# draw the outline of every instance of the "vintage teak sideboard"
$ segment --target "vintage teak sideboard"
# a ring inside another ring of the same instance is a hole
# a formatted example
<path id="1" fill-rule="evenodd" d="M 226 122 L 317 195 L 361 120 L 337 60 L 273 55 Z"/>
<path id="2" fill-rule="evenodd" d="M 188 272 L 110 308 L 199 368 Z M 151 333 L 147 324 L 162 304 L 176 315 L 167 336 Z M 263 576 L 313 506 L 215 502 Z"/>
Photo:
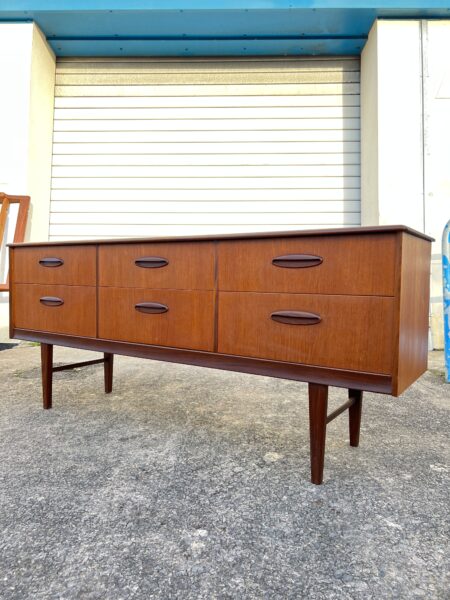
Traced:
<path id="1" fill-rule="evenodd" d="M 401 225 L 381 227 L 194 237 L 14 244 L 10 245 L 10 337 L 41 343 L 44 408 L 52 408 L 52 372 L 87 364 L 104 363 L 106 393 L 112 390 L 113 354 L 120 354 L 303 381 L 309 383 L 309 409 L 312 483 L 322 483 L 327 423 L 348 408 L 350 445 L 358 447 L 363 390 L 398 396 L 426 370 L 427 362 L 429 283 L 431 238 Z M 73 365 L 53 366 L 53 344 L 103 352 L 103 358 Z M 348 388 L 349 401 L 333 412 L 327 415 L 329 385 Z"/>

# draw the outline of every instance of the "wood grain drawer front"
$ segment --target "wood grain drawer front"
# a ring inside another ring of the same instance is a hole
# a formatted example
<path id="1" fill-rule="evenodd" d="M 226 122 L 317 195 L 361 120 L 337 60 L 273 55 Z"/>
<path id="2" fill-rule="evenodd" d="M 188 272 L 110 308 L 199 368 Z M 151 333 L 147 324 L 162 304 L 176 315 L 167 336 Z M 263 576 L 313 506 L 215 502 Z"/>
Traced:
<path id="1" fill-rule="evenodd" d="M 96 286 L 96 246 L 48 246 L 15 248 L 13 270 L 14 281 L 20 283 L 33 283 Z"/>
<path id="2" fill-rule="evenodd" d="M 104 287 L 99 289 L 99 338 L 155 345 L 211 351 L 214 345 L 214 291 L 159 290 Z"/>
<path id="3" fill-rule="evenodd" d="M 219 292 L 219 316 L 218 349 L 220 353 L 291 362 L 334 368 L 385 374 L 390 374 L 392 367 L 392 346 L 394 318 L 394 298 L 378 297 L 296 294 L 268 294 Z M 275 312 L 274 319 L 270 316 Z"/>
<path id="4" fill-rule="evenodd" d="M 101 286 L 132 287 L 163 289 L 197 289 L 210 290 L 214 288 L 215 255 L 213 243 L 173 243 L 127 244 L 107 245 L 99 247 L 99 281 Z"/>
<path id="5" fill-rule="evenodd" d="M 251 240 L 235 242 L 224 241 L 219 243 L 219 289 L 230 291 L 249 291 L 362 295 L 376 295 L 387 296 L 394 295 L 396 240 L 395 234 L 384 234 L 366 235 L 288 238 L 284 239 Z"/>
<path id="6" fill-rule="evenodd" d="M 39 285 L 27 284 L 15 284 L 13 290 L 13 297 L 14 325 L 18 328 L 89 337 L 96 337 L 96 288 L 84 286 Z"/>

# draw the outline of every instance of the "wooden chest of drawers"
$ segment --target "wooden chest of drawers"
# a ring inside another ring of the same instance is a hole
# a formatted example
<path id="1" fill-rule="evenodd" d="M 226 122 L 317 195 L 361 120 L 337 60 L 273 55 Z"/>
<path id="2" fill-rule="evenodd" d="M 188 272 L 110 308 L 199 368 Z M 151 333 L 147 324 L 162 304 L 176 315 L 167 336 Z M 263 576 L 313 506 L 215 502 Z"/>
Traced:
<path id="1" fill-rule="evenodd" d="M 106 389 L 111 391 L 113 353 L 130 355 L 299 380 L 309 382 L 312 481 L 321 483 L 326 425 L 336 414 L 326 416 L 328 385 L 349 388 L 349 402 L 341 408 L 350 410 L 350 445 L 358 445 L 362 389 L 398 396 L 426 370 L 427 358 L 429 278 L 431 238 L 402 226 L 385 227 L 192 238 L 27 244 L 12 244 L 10 250 L 11 308 L 11 337 L 42 343 L 44 407 L 50 409 L 52 372 L 52 348 L 56 344 L 105 352 L 104 361 Z"/>

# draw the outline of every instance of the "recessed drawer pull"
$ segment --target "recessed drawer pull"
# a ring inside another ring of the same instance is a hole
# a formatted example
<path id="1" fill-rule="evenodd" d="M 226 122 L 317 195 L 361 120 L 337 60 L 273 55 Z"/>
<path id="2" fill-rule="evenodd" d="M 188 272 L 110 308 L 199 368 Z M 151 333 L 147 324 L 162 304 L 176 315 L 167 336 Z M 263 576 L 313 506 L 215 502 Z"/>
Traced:
<path id="1" fill-rule="evenodd" d="M 48 257 L 50 258 L 44 258 L 39 260 L 39 264 L 42 266 L 47 267 L 58 267 L 63 265 L 65 260 L 58 258 Z"/>
<path id="2" fill-rule="evenodd" d="M 60 306 L 64 304 L 64 300 L 60 298 L 56 297 L 49 296 L 45 296 L 40 298 L 40 303 L 46 306 L 53 307 L 55 307 Z"/>
<path id="3" fill-rule="evenodd" d="M 323 258 L 319 256 L 303 254 L 290 254 L 277 257 L 272 260 L 272 265 L 285 268 L 304 268 L 318 266 L 323 262 Z"/>
<path id="4" fill-rule="evenodd" d="M 313 313 L 306 312 L 300 311 L 279 311 L 271 313 L 271 319 L 277 322 L 286 324 L 301 325 L 312 325 L 320 323 L 321 319 L 320 315 Z"/>
<path id="5" fill-rule="evenodd" d="M 143 268 L 160 268 L 168 265 L 170 263 L 167 259 L 160 257 L 143 257 L 135 260 L 136 266 Z"/>
<path id="6" fill-rule="evenodd" d="M 140 312 L 148 314 L 159 314 L 167 312 L 170 309 L 166 305 L 154 302 L 143 302 L 135 305 L 135 309 Z"/>

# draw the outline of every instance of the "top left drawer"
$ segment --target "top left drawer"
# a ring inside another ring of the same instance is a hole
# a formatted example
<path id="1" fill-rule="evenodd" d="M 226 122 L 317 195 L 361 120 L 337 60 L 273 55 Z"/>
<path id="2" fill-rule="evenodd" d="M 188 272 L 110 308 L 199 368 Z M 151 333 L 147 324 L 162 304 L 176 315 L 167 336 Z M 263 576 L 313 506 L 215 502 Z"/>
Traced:
<path id="1" fill-rule="evenodd" d="M 12 277 L 14 283 L 58 284 L 84 286 L 91 286 L 96 285 L 96 246 L 86 245 L 80 246 L 51 245 L 47 246 L 31 246 L 15 247 L 13 253 L 13 264 Z"/>

